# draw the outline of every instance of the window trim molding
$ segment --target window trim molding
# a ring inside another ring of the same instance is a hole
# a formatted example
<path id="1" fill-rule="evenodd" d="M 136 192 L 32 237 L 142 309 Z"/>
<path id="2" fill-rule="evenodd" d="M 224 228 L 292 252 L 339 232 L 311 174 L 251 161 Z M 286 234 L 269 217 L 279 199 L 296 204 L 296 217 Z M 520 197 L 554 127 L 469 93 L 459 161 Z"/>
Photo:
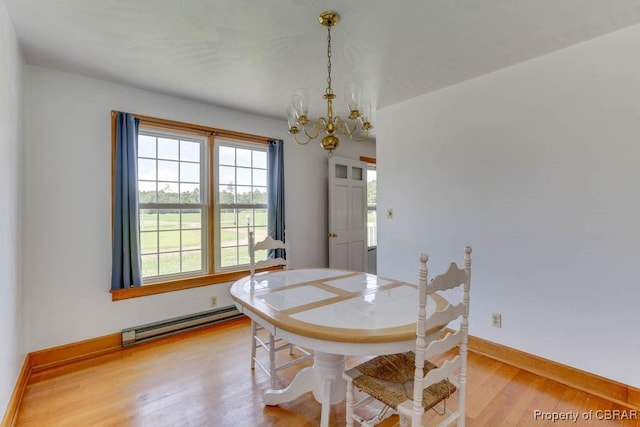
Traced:
<path id="1" fill-rule="evenodd" d="M 360 156 L 359 160 L 370 164 L 376 164 L 376 159 L 374 158 L 364 156 Z"/>
<path id="2" fill-rule="evenodd" d="M 116 301 L 212 285 L 232 282 L 249 274 L 249 269 L 224 272 L 219 272 L 185 278 L 155 282 L 134 288 L 110 290 L 112 301 Z M 182 131 L 201 134 L 209 138 L 209 144 L 213 147 L 215 137 L 225 138 L 257 144 L 267 144 L 274 138 L 227 130 L 148 116 L 132 113 L 140 122 L 140 126 L 171 131 Z M 111 156 L 111 236 L 113 236 L 113 228 L 114 198 L 116 143 L 117 111 L 111 110 Z M 215 242 L 214 219 L 214 208 L 210 204 L 207 208 L 209 223 L 208 237 L 210 242 Z M 214 150 L 210 148 L 207 152 L 207 173 L 209 178 L 213 180 L 214 164 Z M 209 203 L 213 204 L 215 183 L 209 183 L 208 188 Z M 215 271 L 215 262 L 213 256 L 209 255 L 209 271 Z M 272 267 L 257 271 L 264 271 L 281 269 L 283 267 Z"/>
<path id="3" fill-rule="evenodd" d="M 229 283 L 237 280 L 248 275 L 248 270 L 225 272 L 162 282 L 156 282 L 139 287 L 116 290 L 110 290 L 112 301 L 117 301 L 146 296 L 182 290 L 190 289 L 198 287 Z M 278 270 L 284 269 L 281 267 L 268 267 L 270 268 L 259 269 L 255 272 Z"/>

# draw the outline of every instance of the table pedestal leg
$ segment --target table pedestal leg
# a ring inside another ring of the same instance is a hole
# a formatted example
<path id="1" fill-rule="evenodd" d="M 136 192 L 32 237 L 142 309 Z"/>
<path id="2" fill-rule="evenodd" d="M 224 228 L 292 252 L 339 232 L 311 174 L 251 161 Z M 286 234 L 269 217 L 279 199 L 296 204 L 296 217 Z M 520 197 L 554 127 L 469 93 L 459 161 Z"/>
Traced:
<path id="1" fill-rule="evenodd" d="M 281 390 L 268 390 L 264 393 L 263 400 L 266 405 L 275 405 L 294 400 L 302 394 L 311 391 L 318 402 L 322 403 L 321 426 L 328 426 L 330 405 L 339 403 L 344 400 L 346 391 L 346 381 L 341 377 L 345 367 L 345 356 L 316 352 L 314 356 L 314 363 L 312 367 L 308 367 L 299 371 L 288 387 Z"/>

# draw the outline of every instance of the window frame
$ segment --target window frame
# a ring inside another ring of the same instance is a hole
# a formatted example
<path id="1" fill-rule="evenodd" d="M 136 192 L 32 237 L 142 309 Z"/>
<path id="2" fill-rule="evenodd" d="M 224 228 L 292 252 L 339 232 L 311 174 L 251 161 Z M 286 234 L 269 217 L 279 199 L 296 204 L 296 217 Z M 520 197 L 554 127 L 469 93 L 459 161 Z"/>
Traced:
<path id="1" fill-rule="evenodd" d="M 368 237 L 369 237 L 368 226 L 367 227 L 367 247 L 368 251 L 377 250 L 377 174 L 376 159 L 368 157 L 361 156 L 360 160 L 367 163 L 367 172 L 374 170 L 376 171 L 376 202 L 375 206 L 370 207 L 368 201 L 368 195 L 367 198 L 367 218 L 370 211 L 376 212 L 376 245 L 369 246 Z M 369 177 L 369 173 L 367 173 L 367 181 L 366 185 L 367 193 L 368 194 Z"/>
<path id="2" fill-rule="evenodd" d="M 215 139 L 218 138 L 252 144 L 267 145 L 272 138 L 228 130 L 135 114 L 133 116 L 140 120 L 140 128 L 153 129 L 160 131 L 193 134 L 197 134 L 207 139 L 204 158 L 206 174 L 205 178 L 207 207 L 207 218 L 208 226 L 206 243 L 211 249 L 207 251 L 208 273 L 186 277 L 154 281 L 139 287 L 124 289 L 110 290 L 112 301 L 116 301 L 199 287 L 232 282 L 247 275 L 249 271 L 248 265 L 232 270 L 226 269 L 222 271 L 216 271 L 214 251 L 216 222 L 214 203 L 216 199 L 217 175 L 215 168 Z M 113 219 L 115 190 L 116 126 L 117 111 L 112 111 L 111 133 L 112 137 L 112 184 L 111 188 L 112 216 L 111 224 L 113 233 Z M 282 267 L 272 267 L 263 270 L 274 270 Z"/>
<path id="3" fill-rule="evenodd" d="M 249 209 L 268 209 L 267 201 L 261 204 L 251 203 L 221 203 L 219 199 L 219 191 L 216 189 L 214 198 L 212 204 L 214 212 L 214 218 L 215 222 L 213 226 L 216 231 L 220 231 L 214 236 L 213 245 L 217 248 L 222 248 L 221 236 L 222 230 L 221 218 L 223 209 L 232 209 L 236 210 Z M 218 138 L 214 143 L 213 151 L 217 153 L 220 146 L 231 147 L 243 149 L 247 149 L 264 152 L 268 157 L 268 147 L 264 146 L 259 148 L 254 144 L 249 143 L 242 141 L 233 140 L 229 138 Z M 223 272 L 236 271 L 237 267 L 228 267 L 222 266 L 221 251 L 216 253 L 213 260 L 215 264 L 216 271 Z M 223 184 L 219 176 L 220 172 L 220 164 L 218 158 L 214 158 L 215 162 L 213 166 L 214 170 L 216 185 L 218 187 Z M 255 221 L 251 224 L 245 225 L 255 233 Z M 240 218 L 237 218 L 237 229 L 240 230 Z M 267 159 L 264 170 L 268 172 L 268 161 Z M 247 263 L 238 265 L 249 267 L 248 260 Z M 252 164 L 251 170 L 257 169 Z M 239 241 L 237 247 L 243 246 Z M 268 186 L 266 181 L 265 186 L 268 192 Z M 248 250 L 248 239 L 247 241 L 247 252 Z M 252 177 L 252 187 L 254 186 Z M 234 185 L 238 186 L 237 181 Z M 264 227 L 268 227 L 268 223 Z"/>
<path id="4" fill-rule="evenodd" d="M 201 261 L 200 270 L 188 272 L 182 272 L 170 274 L 158 275 L 143 279 L 143 286 L 148 286 L 157 283 L 206 275 L 210 270 L 208 261 L 209 257 L 209 229 L 210 225 L 208 211 L 211 205 L 208 197 L 209 193 L 208 188 L 210 184 L 208 177 L 207 151 L 208 151 L 209 138 L 190 132 L 160 129 L 140 124 L 138 135 L 149 135 L 155 137 L 163 137 L 201 143 L 200 152 L 200 168 L 199 175 L 201 192 L 200 197 L 200 203 L 196 204 L 176 203 L 144 202 L 139 202 L 139 212 L 144 209 L 187 209 L 195 207 L 201 209 Z M 142 242 L 142 232 L 148 232 L 143 230 L 141 225 L 140 235 L 141 235 L 140 241 Z M 155 183 L 161 182 L 157 175 Z"/>

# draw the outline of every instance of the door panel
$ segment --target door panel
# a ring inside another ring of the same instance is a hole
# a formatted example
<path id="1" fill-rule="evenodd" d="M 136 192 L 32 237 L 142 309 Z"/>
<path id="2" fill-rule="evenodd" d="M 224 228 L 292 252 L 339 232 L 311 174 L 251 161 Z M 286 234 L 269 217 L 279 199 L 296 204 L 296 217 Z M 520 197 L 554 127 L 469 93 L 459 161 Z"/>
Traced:
<path id="1" fill-rule="evenodd" d="M 333 156 L 329 161 L 329 263 L 331 268 L 343 268 L 358 271 L 366 271 L 367 264 L 366 183 L 366 163 L 361 161 Z"/>

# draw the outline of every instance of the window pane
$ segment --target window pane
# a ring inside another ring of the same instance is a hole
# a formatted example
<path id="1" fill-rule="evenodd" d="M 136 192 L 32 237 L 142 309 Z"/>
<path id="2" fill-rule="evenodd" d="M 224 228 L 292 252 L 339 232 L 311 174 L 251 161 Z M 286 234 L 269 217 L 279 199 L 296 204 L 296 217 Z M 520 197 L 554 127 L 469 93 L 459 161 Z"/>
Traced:
<path id="1" fill-rule="evenodd" d="M 172 253 L 162 253 L 158 255 L 159 261 L 159 275 L 168 274 L 173 274 L 180 273 L 180 259 L 181 257 L 179 252 Z"/>
<path id="2" fill-rule="evenodd" d="M 231 247 L 229 248 L 221 248 L 221 267 L 228 267 L 238 265 L 238 251 L 237 247 Z"/>
<path id="3" fill-rule="evenodd" d="M 228 165 L 235 166 L 235 148 L 232 147 L 220 146 L 218 151 L 219 153 L 219 160 L 218 160 L 220 165 Z"/>
<path id="4" fill-rule="evenodd" d="M 337 178 L 341 178 L 345 179 L 347 178 L 348 170 L 346 165 L 336 164 L 335 167 L 335 177 Z"/>
<path id="5" fill-rule="evenodd" d="M 239 224 L 245 228 L 248 226 L 253 226 L 253 209 L 243 209 L 238 211 L 238 214 Z"/>
<path id="6" fill-rule="evenodd" d="M 250 260 L 249 261 L 248 245 L 238 246 L 238 262 L 240 265 L 249 264 Z"/>
<path id="7" fill-rule="evenodd" d="M 252 183 L 252 170 L 249 168 L 238 168 L 236 169 L 237 173 L 237 184 L 240 185 L 251 185 Z"/>
<path id="8" fill-rule="evenodd" d="M 201 203 L 200 194 L 200 188 L 199 184 L 180 184 L 180 203 Z"/>
<path id="9" fill-rule="evenodd" d="M 236 183 L 235 176 L 235 167 L 220 166 L 219 169 L 219 185 L 233 185 Z"/>
<path id="10" fill-rule="evenodd" d="M 150 232 L 140 232 L 140 248 L 142 254 L 149 254 L 158 252 L 158 233 L 154 231 Z"/>
<path id="11" fill-rule="evenodd" d="M 144 159 L 138 158 L 138 180 L 150 180 L 155 181 L 157 178 L 156 167 L 156 163 L 155 159 Z"/>
<path id="12" fill-rule="evenodd" d="M 171 181 L 179 181 L 179 163 L 174 161 L 166 161 L 160 160 L 156 163 L 158 163 L 158 180 Z"/>
<path id="13" fill-rule="evenodd" d="M 238 217 L 244 226 L 249 226 L 252 230 L 253 228 L 253 213 L 254 209 L 243 209 L 238 212 Z"/>
<path id="14" fill-rule="evenodd" d="M 200 162 L 200 143 L 193 142 L 189 141 L 180 141 L 180 160 L 187 161 Z"/>
<path id="15" fill-rule="evenodd" d="M 200 210 L 195 211 L 187 210 L 183 210 L 181 218 L 181 223 L 182 229 L 202 229 L 202 216 Z"/>
<path id="16" fill-rule="evenodd" d="M 197 163 L 180 162 L 180 182 L 185 182 L 200 183 L 200 165 Z"/>
<path id="17" fill-rule="evenodd" d="M 190 250 L 201 249 L 201 240 L 202 234 L 200 230 L 182 230 L 181 250 Z"/>
<path id="18" fill-rule="evenodd" d="M 367 239 L 369 247 L 377 246 L 377 214 L 375 210 L 369 210 L 367 214 Z"/>
<path id="19" fill-rule="evenodd" d="M 160 159 L 179 160 L 179 149 L 178 140 L 174 139 L 164 138 L 158 138 L 158 158 Z"/>
<path id="20" fill-rule="evenodd" d="M 194 271 L 198 271 L 202 269 L 202 256 L 201 251 L 197 250 L 198 251 L 187 251 L 182 253 L 182 271 L 185 272 Z"/>
<path id="21" fill-rule="evenodd" d="M 267 227 L 263 227 L 255 227 L 254 231 L 255 239 L 256 242 L 264 240 L 267 236 L 268 235 L 267 231 Z"/>
<path id="22" fill-rule="evenodd" d="M 267 188 L 265 187 L 255 187 L 253 193 L 253 203 L 256 204 L 266 204 L 267 202 Z"/>
<path id="23" fill-rule="evenodd" d="M 352 167 L 352 175 L 351 179 L 360 181 L 363 180 L 363 169 L 358 167 Z"/>
<path id="24" fill-rule="evenodd" d="M 253 172 L 253 185 L 256 186 L 262 186 L 266 187 L 267 185 L 267 174 L 266 170 L 260 169 L 254 169 Z"/>
<path id="25" fill-rule="evenodd" d="M 220 213 L 220 226 L 223 227 L 237 226 L 236 220 L 235 209 L 222 209 Z"/>
<path id="26" fill-rule="evenodd" d="M 236 203 L 249 204 L 253 203 L 252 202 L 252 188 L 249 186 L 237 186 L 236 189 Z"/>
<path id="27" fill-rule="evenodd" d="M 239 166 L 251 167 L 252 165 L 252 150 L 247 149 L 237 148 L 236 151 L 236 165 Z"/>
<path id="28" fill-rule="evenodd" d="M 180 251 L 180 231 L 158 231 L 159 239 L 159 251 L 163 252 Z"/>
<path id="29" fill-rule="evenodd" d="M 158 275 L 158 256 L 154 254 L 155 255 L 142 255 L 141 259 L 142 269 L 142 273 L 143 277 L 150 277 Z"/>
<path id="30" fill-rule="evenodd" d="M 220 185 L 219 188 L 218 199 L 220 204 L 231 204 L 235 203 L 235 186 L 231 185 Z"/>
<path id="31" fill-rule="evenodd" d="M 237 235 L 238 241 L 238 245 L 243 245 L 248 246 L 248 233 L 249 229 L 246 225 L 244 226 L 240 226 L 238 229 Z"/>
<path id="32" fill-rule="evenodd" d="M 254 212 L 254 225 L 257 226 L 265 226 L 265 228 L 268 224 L 267 210 L 265 209 L 255 209 Z"/>
<path id="33" fill-rule="evenodd" d="M 254 152 L 253 150 L 253 167 L 256 168 L 261 168 L 266 169 L 267 167 L 267 152 L 265 151 L 259 151 L 255 150 Z"/>
<path id="34" fill-rule="evenodd" d="M 186 250 L 200 249 L 202 245 L 202 233 L 198 230 L 183 230 L 181 238 L 182 238 L 181 243 L 182 244 L 181 248 L 183 251 Z"/>
<path id="35" fill-rule="evenodd" d="M 376 169 L 368 169 L 367 174 L 367 203 L 369 207 L 375 207 L 377 202 L 377 173 Z"/>
<path id="36" fill-rule="evenodd" d="M 173 182 L 158 182 L 158 203 L 179 203 L 178 190 L 178 184 Z"/>
<path id="37" fill-rule="evenodd" d="M 221 233 L 220 238 L 221 246 L 223 247 L 238 246 L 238 232 L 237 228 L 228 228 L 226 229 L 221 229 Z"/>
<path id="38" fill-rule="evenodd" d="M 144 135 L 138 135 L 138 157 L 143 157 L 156 158 L 156 138 L 152 136 Z"/>
<path id="39" fill-rule="evenodd" d="M 138 181 L 139 199 L 139 203 L 155 203 L 157 199 L 156 186 L 156 182 Z"/>
<path id="40" fill-rule="evenodd" d="M 158 219 L 158 215 L 156 210 L 150 209 L 142 209 L 140 216 L 140 227 L 141 231 L 151 231 L 159 229 L 157 223 Z"/>
<path id="41" fill-rule="evenodd" d="M 158 209 L 159 227 L 160 230 L 179 230 L 180 219 L 179 212 L 174 209 Z"/>

